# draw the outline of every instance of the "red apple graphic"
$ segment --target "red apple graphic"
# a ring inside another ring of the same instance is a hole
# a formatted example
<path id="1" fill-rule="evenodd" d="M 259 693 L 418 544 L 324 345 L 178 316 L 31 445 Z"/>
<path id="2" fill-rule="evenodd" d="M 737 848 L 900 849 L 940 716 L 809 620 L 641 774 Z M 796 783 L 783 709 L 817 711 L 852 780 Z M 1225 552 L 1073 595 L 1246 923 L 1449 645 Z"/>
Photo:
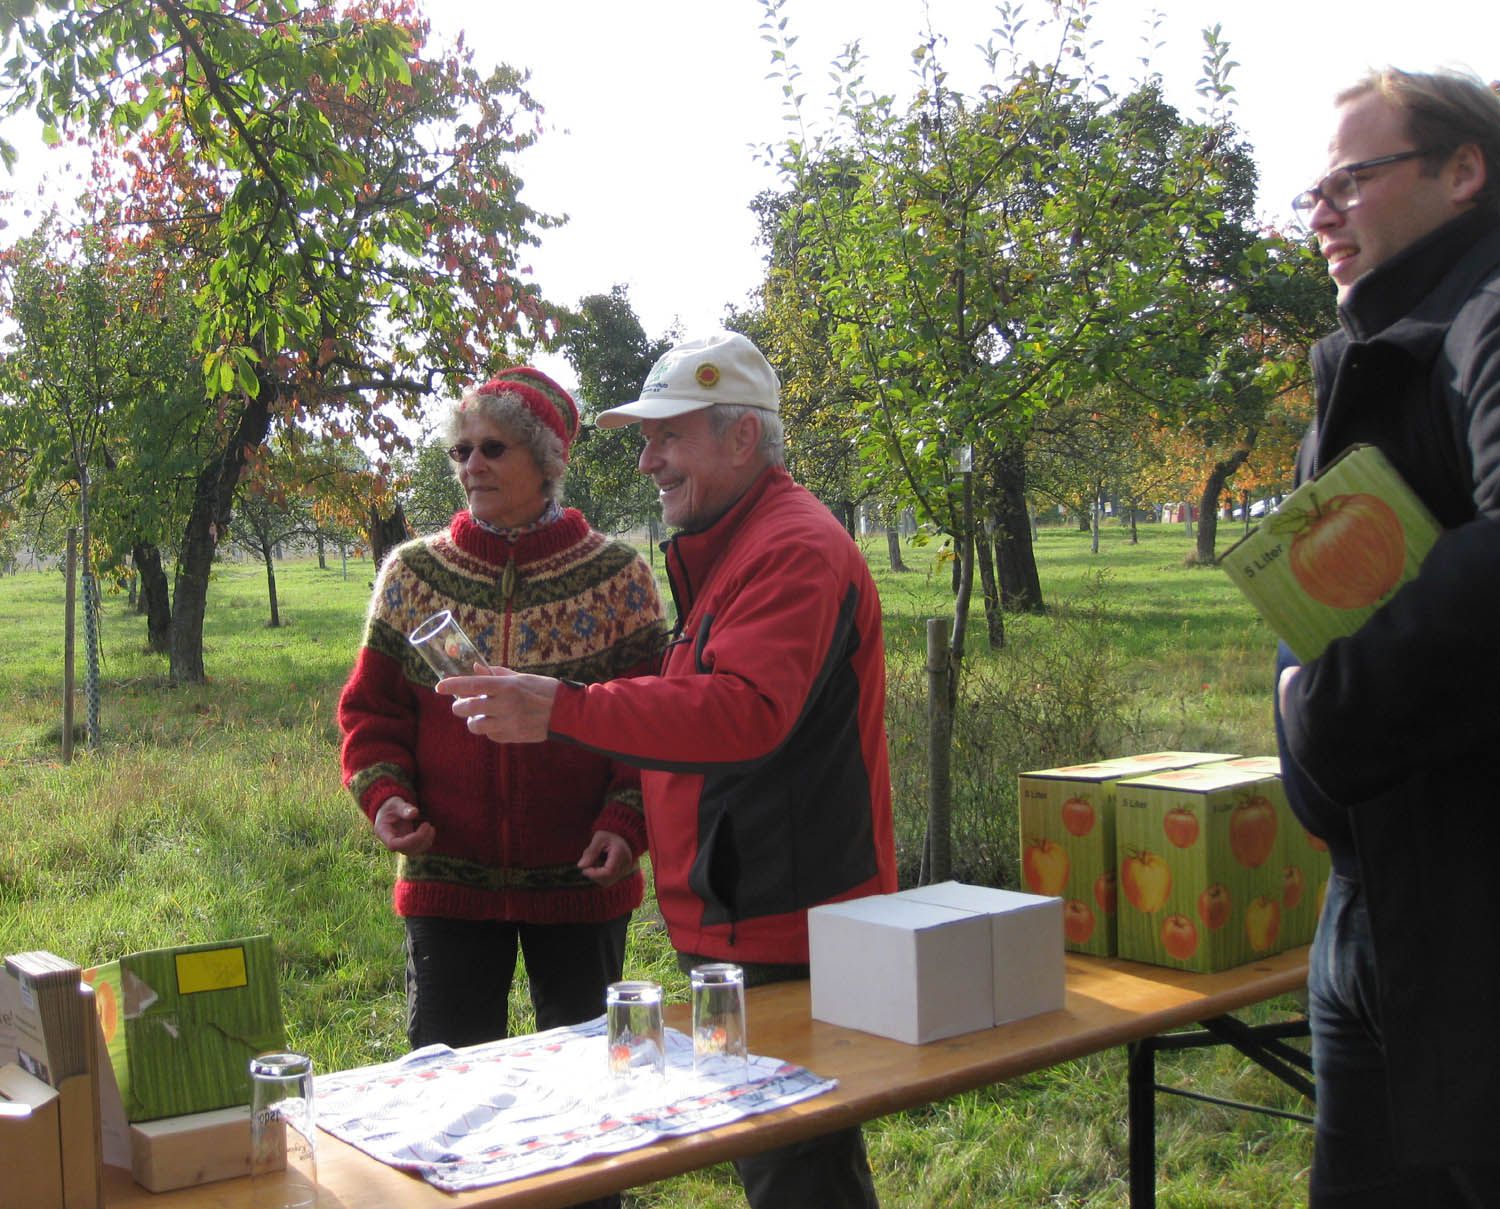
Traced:
<path id="1" fill-rule="evenodd" d="M 1159 854 L 1146 850 L 1128 855 L 1122 864 L 1121 881 L 1126 898 L 1132 907 L 1145 913 L 1154 913 L 1164 905 L 1171 888 L 1171 871 L 1166 861 Z"/>
<path id="2" fill-rule="evenodd" d="M 1288 910 L 1296 908 L 1302 900 L 1305 890 L 1305 876 L 1302 869 L 1296 865 L 1286 865 L 1283 870 L 1282 905 Z"/>
<path id="3" fill-rule="evenodd" d="M 1165 917 L 1160 933 L 1163 946 L 1168 954 L 1178 960 L 1186 960 L 1192 957 L 1198 947 L 1198 933 L 1191 920 L 1182 915 L 1173 913 Z"/>
<path id="4" fill-rule="evenodd" d="M 1246 934 L 1252 949 L 1262 953 L 1273 949 L 1279 934 L 1281 915 L 1281 905 L 1271 897 L 1259 896 L 1253 900 L 1246 910 Z"/>
<path id="5" fill-rule="evenodd" d="M 1318 852 L 1328 852 L 1328 845 L 1322 838 L 1309 831 L 1304 832 L 1309 847 Z"/>
<path id="6" fill-rule="evenodd" d="M 1063 919 L 1065 937 L 1070 943 L 1081 944 L 1087 941 L 1092 934 L 1095 924 L 1095 916 L 1090 907 L 1081 900 L 1070 899 L 1065 902 Z"/>
<path id="7" fill-rule="evenodd" d="M 1061 807 L 1061 817 L 1063 825 L 1072 836 L 1083 837 L 1093 830 L 1095 823 L 1095 811 L 1093 805 L 1085 799 L 1073 797 L 1066 800 Z"/>
<path id="8" fill-rule="evenodd" d="M 1237 863 L 1248 868 L 1258 868 L 1270 855 L 1274 846 L 1277 825 L 1276 812 L 1270 801 L 1264 797 L 1256 796 L 1247 799 L 1233 809 L 1229 823 L 1229 841 L 1232 854 Z"/>
<path id="9" fill-rule="evenodd" d="M 1199 834 L 1199 823 L 1195 813 L 1185 808 L 1179 807 L 1168 811 L 1163 818 L 1163 829 L 1167 839 L 1177 848 L 1190 848 Z"/>
<path id="10" fill-rule="evenodd" d="M 1211 930 L 1222 928 L 1228 921 L 1231 913 L 1232 905 L 1231 895 L 1226 887 L 1219 883 L 1214 883 L 1203 890 L 1197 898 L 1197 914 L 1206 927 Z"/>
<path id="11" fill-rule="evenodd" d="M 1111 869 L 1103 872 L 1095 881 L 1093 888 L 1094 901 L 1105 914 L 1114 915 L 1117 909 L 1117 881 L 1115 872 Z"/>
<path id="12" fill-rule="evenodd" d="M 1292 573 L 1309 597 L 1331 607 L 1345 609 L 1365 607 L 1377 603 L 1399 580 L 1405 561 L 1405 536 L 1399 517 L 1382 499 L 1367 492 L 1333 496 L 1320 504 L 1314 499 L 1310 510 L 1300 517 L 1301 527 L 1291 540 L 1289 557 Z"/>
<path id="13" fill-rule="evenodd" d="M 1040 838 L 1028 844 L 1023 855 L 1023 878 L 1033 893 L 1050 896 L 1060 895 L 1066 883 L 1069 869 L 1069 858 L 1066 850 L 1057 842 L 1047 838 Z"/>

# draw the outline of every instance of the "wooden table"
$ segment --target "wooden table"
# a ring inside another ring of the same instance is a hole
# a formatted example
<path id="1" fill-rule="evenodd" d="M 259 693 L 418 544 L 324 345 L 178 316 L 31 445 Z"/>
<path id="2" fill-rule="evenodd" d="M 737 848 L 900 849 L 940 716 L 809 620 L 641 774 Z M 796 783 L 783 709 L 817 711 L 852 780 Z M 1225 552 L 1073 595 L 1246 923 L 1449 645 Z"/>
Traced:
<path id="1" fill-rule="evenodd" d="M 785 1060 L 839 1080 L 836 1090 L 786 1108 L 715 1129 L 580 1163 L 561 1170 L 459 1194 L 444 1193 L 323 1133 L 318 1142 L 321 1209 L 468 1209 L 475 1206 L 518 1209 L 564 1206 L 925 1104 L 1117 1046 L 1133 1045 L 1183 1025 L 1228 1019 L 1235 1011 L 1304 987 L 1308 951 L 1305 947 L 1219 974 L 1192 974 L 1117 960 L 1068 955 L 1066 1009 L 917 1047 L 810 1020 L 808 983 L 790 983 L 753 989 L 747 995 L 751 1051 Z M 250 1209 L 249 1181 L 239 1178 L 154 1196 L 138 1187 L 124 1171 L 107 1168 L 106 1203 L 111 1209 Z M 1151 1085 L 1141 1087 L 1132 1061 L 1131 1116 L 1155 1101 Z M 687 1005 L 670 1005 L 667 1023 L 687 1032 Z M 1132 1137 L 1132 1166 L 1142 1158 Z"/>

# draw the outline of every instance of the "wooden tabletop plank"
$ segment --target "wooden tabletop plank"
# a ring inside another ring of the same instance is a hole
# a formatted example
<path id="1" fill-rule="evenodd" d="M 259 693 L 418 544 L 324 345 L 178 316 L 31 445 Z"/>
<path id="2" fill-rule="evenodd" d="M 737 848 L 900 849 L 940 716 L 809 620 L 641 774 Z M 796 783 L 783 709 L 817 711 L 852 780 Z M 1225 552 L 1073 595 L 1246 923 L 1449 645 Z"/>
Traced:
<path id="1" fill-rule="evenodd" d="M 836 1090 L 786 1108 L 715 1129 L 576 1164 L 566 1169 L 459 1194 L 444 1193 L 325 1134 L 319 1136 L 320 1209 L 552 1209 L 935 1101 L 1298 991 L 1306 982 L 1307 948 L 1302 948 L 1218 974 L 1193 974 L 1123 961 L 1068 955 L 1065 1009 L 917 1047 L 809 1019 L 810 989 L 806 982 L 753 988 L 746 997 L 751 1052 L 782 1059 L 840 1081 Z M 156 1196 L 142 1190 L 121 1170 L 108 1168 L 106 1203 L 111 1209 L 251 1209 L 249 1180 L 229 1180 Z M 687 1032 L 687 1005 L 674 1003 L 667 1010 L 668 1024 Z"/>

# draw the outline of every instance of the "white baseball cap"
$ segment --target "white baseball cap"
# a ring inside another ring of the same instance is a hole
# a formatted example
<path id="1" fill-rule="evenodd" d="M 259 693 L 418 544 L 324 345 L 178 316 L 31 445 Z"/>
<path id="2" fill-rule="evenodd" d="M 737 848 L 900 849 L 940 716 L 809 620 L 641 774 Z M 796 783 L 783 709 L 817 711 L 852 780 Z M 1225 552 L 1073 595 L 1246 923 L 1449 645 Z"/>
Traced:
<path id="1" fill-rule="evenodd" d="M 750 340 L 738 333 L 725 331 L 706 337 L 677 344 L 659 358 L 644 381 L 639 399 L 599 413 L 595 422 L 602 428 L 616 428 L 646 419 L 666 419 L 718 404 L 742 405 L 779 413 L 779 381 L 769 362 Z"/>

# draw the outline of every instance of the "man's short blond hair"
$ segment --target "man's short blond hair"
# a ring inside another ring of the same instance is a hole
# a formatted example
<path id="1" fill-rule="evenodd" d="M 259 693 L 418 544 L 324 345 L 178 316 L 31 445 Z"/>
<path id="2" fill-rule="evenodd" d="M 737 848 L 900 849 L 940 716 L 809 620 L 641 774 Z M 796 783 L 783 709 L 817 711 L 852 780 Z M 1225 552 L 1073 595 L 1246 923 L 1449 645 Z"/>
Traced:
<path id="1" fill-rule="evenodd" d="M 1500 217 L 1500 98 L 1493 83 L 1488 85 L 1469 73 L 1446 69 L 1428 73 L 1412 73 L 1389 67 L 1372 72 L 1334 97 L 1339 106 L 1368 93 L 1375 93 L 1403 112 L 1408 132 L 1415 146 L 1431 153 L 1424 161 L 1424 170 L 1432 174 L 1458 148 L 1471 143 L 1479 148 L 1485 167 L 1485 185 L 1475 199 L 1476 206 Z"/>

